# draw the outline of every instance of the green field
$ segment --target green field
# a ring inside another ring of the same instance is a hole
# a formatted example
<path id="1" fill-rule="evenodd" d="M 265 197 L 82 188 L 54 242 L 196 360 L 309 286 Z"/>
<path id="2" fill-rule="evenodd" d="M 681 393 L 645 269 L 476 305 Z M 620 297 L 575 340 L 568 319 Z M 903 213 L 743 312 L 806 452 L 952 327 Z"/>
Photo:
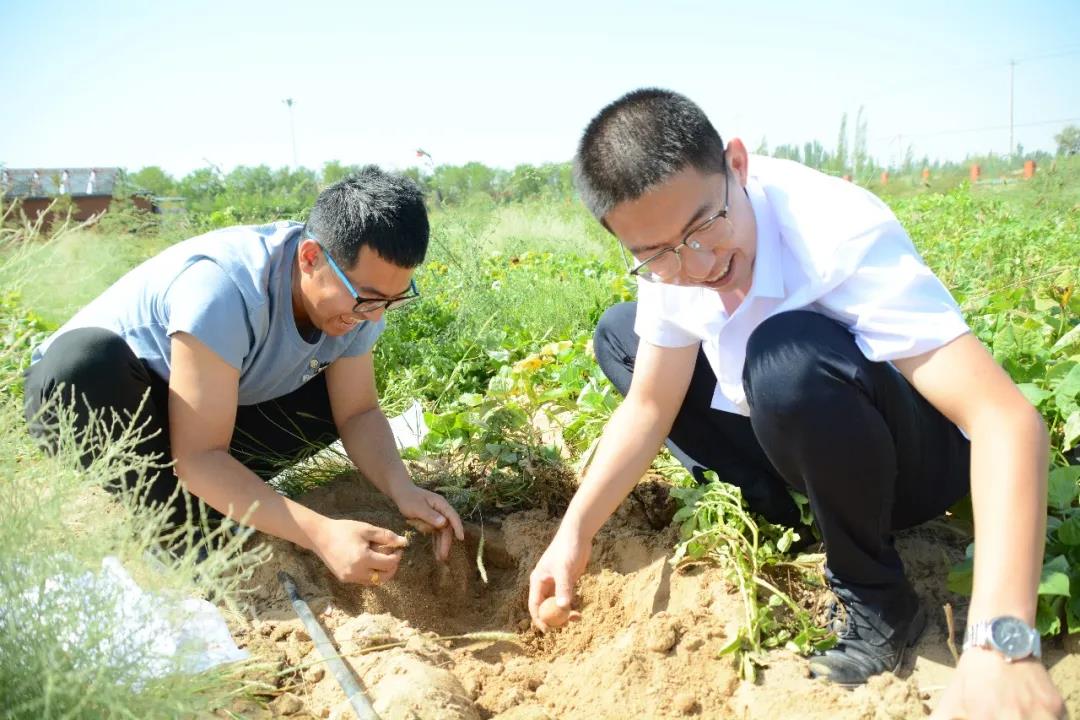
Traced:
<path id="1" fill-rule="evenodd" d="M 614 240 L 559 186 L 519 173 L 510 199 L 468 195 L 432 204 L 432 248 L 417 277 L 423 300 L 392 316 L 376 350 L 378 384 L 388 416 L 420 399 L 432 430 L 422 452 L 444 458 L 443 471 L 419 478 L 448 494 L 465 517 L 539 505 L 557 509 L 573 488 L 565 481 L 583 461 L 618 400 L 591 358 L 591 331 L 603 309 L 635 294 Z M 880 189 L 928 262 L 958 299 L 972 328 L 1044 416 L 1052 439 L 1046 557 L 1037 624 L 1048 639 L 1080 631 L 1080 267 L 1080 162 L 1064 163 L 1029 182 L 927 189 L 898 182 Z M 133 507 L 116 507 L 86 488 L 104 483 L 131 459 L 115 448 L 86 472 L 74 462 L 82 447 L 74 437 L 56 458 L 44 458 L 24 435 L 19 380 L 30 346 L 143 258 L 193 232 L 278 209 L 281 216 L 296 216 L 296 208 L 245 200 L 241 192 L 227 211 L 213 204 L 168 222 L 120 216 L 100 226 L 47 237 L 22 229 L 9 216 L 0 247 L 0 338 L 0 608 L 15 608 L 47 577 L 96 569 L 106 554 L 118 555 L 157 586 L 202 593 L 230 605 L 237 601 L 230 590 L 244 569 L 222 551 L 196 571 L 191 558 L 174 561 L 165 572 L 152 571 L 144 552 L 154 544 L 156 519 Z M 124 709 L 124 716 L 195 715 L 229 703 L 230 694 L 258 692 L 251 680 L 220 672 L 178 683 L 152 683 L 135 696 L 125 689 L 132 667 L 99 665 L 90 673 L 78 653 L 93 657 L 93 636 L 80 648 L 64 650 L 63 627 L 72 619 L 62 606 L 14 630 L 15 613 L 0 614 L 0 695 L 7 705 L 0 713 L 11 717 L 98 717 Z M 751 520 L 716 510 L 718 489 L 679 493 L 689 544 L 680 551 L 707 554 L 723 544 L 709 539 L 710 523 Z M 799 630 L 762 617 L 750 644 L 776 644 Z M 784 550 L 783 532 L 769 529 L 753 561 L 764 566 Z M 964 564 L 948 577 L 951 589 L 970 589 L 970 566 Z M 803 650 L 818 639 L 805 633 L 797 643 Z M 661 466 L 680 485 L 686 478 Z"/>

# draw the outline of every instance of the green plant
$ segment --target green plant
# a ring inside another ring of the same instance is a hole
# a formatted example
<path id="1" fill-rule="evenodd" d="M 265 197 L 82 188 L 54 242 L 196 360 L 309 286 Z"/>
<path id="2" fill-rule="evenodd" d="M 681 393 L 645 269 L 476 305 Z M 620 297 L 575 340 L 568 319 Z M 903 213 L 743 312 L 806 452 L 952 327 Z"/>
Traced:
<path id="1" fill-rule="evenodd" d="M 708 484 L 676 486 L 671 492 L 681 505 L 674 518 L 680 525 L 681 539 L 670 562 L 677 567 L 705 559 L 715 560 L 727 571 L 728 579 L 738 591 L 743 607 L 742 623 L 722 652 L 733 654 L 741 676 L 752 681 L 758 669 L 766 664 L 765 651 L 782 646 L 804 655 L 831 647 L 836 639 L 817 625 L 813 616 L 795 600 L 807 585 L 821 586 L 822 555 L 805 555 L 790 559 L 785 555 L 799 538 L 794 530 L 770 524 L 749 514 L 738 488 L 719 481 L 713 471 L 707 471 Z"/>
<path id="2" fill-rule="evenodd" d="M 1050 433 L 1051 446 L 1046 547 L 1037 610 L 1037 627 L 1044 636 L 1080 632 L 1080 531 L 1077 502 L 1080 467 L 1068 464 L 1080 460 L 1077 448 L 1080 437 L 1080 299 L 1075 291 L 1080 285 L 1080 272 L 1057 263 L 1080 252 L 1071 219 L 1050 217 L 1026 218 L 996 203 L 989 209 L 1004 214 L 997 230 L 987 231 L 986 244 L 968 243 L 963 247 L 992 255 L 1010 267 L 1023 268 L 1030 278 L 1003 285 L 988 268 L 986 279 L 971 282 L 964 305 L 969 324 L 1028 399 L 1041 412 Z M 968 547 L 968 557 L 949 572 L 948 585 L 953 592 L 971 594 L 974 545 Z M 961 273 L 965 266 L 958 247 L 955 257 Z M 991 286 L 989 291 L 978 292 L 974 285 Z M 1003 231 L 1008 234 L 1005 242 L 997 241 Z"/>
<path id="3" fill-rule="evenodd" d="M 419 450 L 435 461 L 414 471 L 424 482 L 443 494 L 466 517 L 478 517 L 539 505 L 558 513 L 564 509 L 574 489 L 572 475 L 553 446 L 544 443 L 524 407 L 497 397 L 486 397 L 476 394 L 465 394 L 449 409 L 441 413 L 424 413 L 430 431 Z"/>

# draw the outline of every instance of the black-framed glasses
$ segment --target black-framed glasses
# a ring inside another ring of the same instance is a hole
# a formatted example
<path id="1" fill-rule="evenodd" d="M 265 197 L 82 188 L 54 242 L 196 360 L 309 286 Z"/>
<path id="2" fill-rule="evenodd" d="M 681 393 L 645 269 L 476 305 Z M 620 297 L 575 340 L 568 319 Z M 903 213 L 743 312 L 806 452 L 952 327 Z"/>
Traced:
<path id="1" fill-rule="evenodd" d="M 408 294 L 392 298 L 365 298 L 360 295 L 327 250 L 320 244 L 319 246 L 327 260 L 328 264 L 345 286 L 356 302 L 352 310 L 352 314 L 364 314 L 374 312 L 381 309 L 387 311 L 401 307 L 418 298 L 420 294 L 414 279 L 410 281 Z"/>
<path id="2" fill-rule="evenodd" d="M 729 176 L 726 166 L 724 172 L 724 194 L 723 207 L 687 232 L 681 241 L 674 246 L 663 249 L 643 260 L 629 270 L 629 274 L 647 281 L 656 282 L 675 277 L 681 269 L 682 260 L 681 253 L 684 247 L 694 251 L 703 251 L 703 245 L 701 240 L 703 236 L 714 230 L 723 232 L 723 239 L 729 238 L 733 233 L 733 228 L 728 217 L 729 209 Z"/>

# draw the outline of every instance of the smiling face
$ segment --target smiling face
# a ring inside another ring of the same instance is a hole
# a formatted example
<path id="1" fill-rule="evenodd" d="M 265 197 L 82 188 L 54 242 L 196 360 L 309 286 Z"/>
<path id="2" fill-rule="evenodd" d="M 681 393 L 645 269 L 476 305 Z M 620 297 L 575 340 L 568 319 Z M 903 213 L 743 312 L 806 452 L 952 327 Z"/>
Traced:
<path id="1" fill-rule="evenodd" d="M 672 284 L 704 287 L 718 292 L 731 311 L 737 306 L 751 289 L 756 251 L 756 227 L 752 207 L 743 189 L 747 176 L 747 155 L 742 142 L 735 138 L 727 146 L 728 173 L 705 174 L 692 167 L 686 167 L 634 200 L 620 203 L 604 216 L 604 222 L 639 263 L 667 248 L 679 248 L 679 261 L 673 274 L 665 274 L 661 281 Z M 723 208 L 726 189 L 728 201 L 727 220 L 722 219 L 694 233 L 686 245 L 679 247 L 687 235 Z"/>
<path id="2" fill-rule="evenodd" d="M 332 269 L 317 241 L 306 237 L 298 246 L 296 272 L 293 285 L 293 312 L 299 328 L 314 328 L 330 336 L 341 336 L 352 330 L 362 321 L 378 321 L 384 313 L 383 309 L 365 313 L 352 313 L 357 299 Z M 351 268 L 342 268 L 351 285 L 364 298 L 393 298 L 408 294 L 414 269 L 400 267 L 381 258 L 370 246 L 364 245 L 360 250 L 356 261 Z"/>

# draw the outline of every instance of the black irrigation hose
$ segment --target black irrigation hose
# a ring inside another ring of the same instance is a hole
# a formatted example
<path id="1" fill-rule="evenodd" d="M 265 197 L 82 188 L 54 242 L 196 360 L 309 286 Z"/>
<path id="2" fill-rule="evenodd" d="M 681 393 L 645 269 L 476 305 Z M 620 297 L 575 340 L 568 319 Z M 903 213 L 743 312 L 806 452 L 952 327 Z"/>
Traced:
<path id="1" fill-rule="evenodd" d="M 344 692 L 353 709 L 360 720 L 381 720 L 366 695 L 349 669 L 345 664 L 312 612 L 305 600 L 300 596 L 293 578 L 285 571 L 278 571 L 278 577 L 293 607 L 314 643 L 321 657 L 325 661 Z"/>

